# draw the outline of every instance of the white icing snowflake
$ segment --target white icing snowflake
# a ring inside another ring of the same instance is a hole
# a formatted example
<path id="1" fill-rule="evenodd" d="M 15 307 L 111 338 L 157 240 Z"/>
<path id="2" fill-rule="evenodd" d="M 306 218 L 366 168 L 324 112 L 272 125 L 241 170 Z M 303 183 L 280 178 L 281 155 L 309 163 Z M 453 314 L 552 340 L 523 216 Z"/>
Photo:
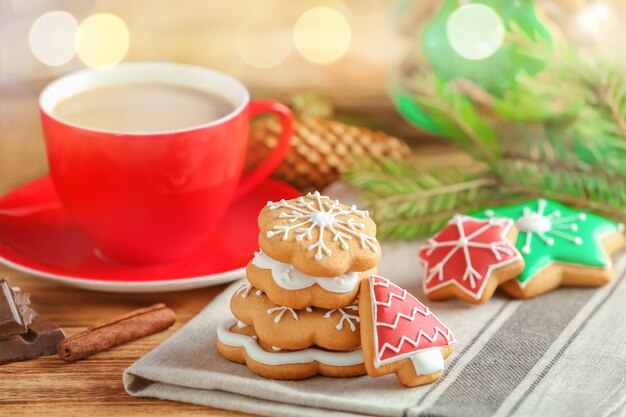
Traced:
<path id="1" fill-rule="evenodd" d="M 288 307 L 280 306 L 276 306 L 278 307 L 269 308 L 267 311 L 268 315 L 273 313 L 278 312 L 274 319 L 274 323 L 279 323 L 285 314 L 286 312 L 290 312 L 292 316 L 296 321 L 298 320 L 298 316 L 294 309 Z"/>
<path id="2" fill-rule="evenodd" d="M 290 231 L 294 230 L 296 234 L 296 240 L 313 240 L 312 230 L 319 227 L 319 232 L 316 242 L 308 246 L 309 251 L 316 250 L 315 259 L 319 261 L 325 256 L 331 256 L 331 250 L 324 242 L 324 233 L 327 228 L 333 236 L 332 241 L 338 242 L 341 249 L 345 250 L 349 248 L 348 242 L 354 238 L 358 239 L 362 249 L 368 247 L 374 252 L 378 251 L 375 238 L 362 232 L 365 228 L 365 224 L 357 222 L 355 218 L 340 219 L 341 216 L 355 215 L 364 218 L 369 216 L 368 212 L 356 209 L 354 205 L 349 209 L 343 209 L 337 200 L 332 200 L 316 192 L 307 194 L 307 198 L 314 201 L 307 201 L 303 196 L 292 202 L 282 200 L 278 202 L 268 202 L 267 205 L 270 210 L 285 208 L 291 210 L 280 213 L 279 218 L 288 219 L 290 223 L 297 223 L 292 225 L 275 225 L 272 230 L 267 232 L 267 237 L 271 238 L 277 235 L 282 235 L 282 240 L 288 240 Z"/>
<path id="3" fill-rule="evenodd" d="M 489 249 L 498 261 L 502 260 L 502 254 L 510 255 L 514 252 L 509 242 L 504 239 L 492 243 L 477 242 L 472 240 L 494 226 L 502 226 L 502 222 L 507 220 L 497 219 L 491 219 L 477 230 L 466 236 L 463 224 L 467 217 L 457 215 L 452 219 L 450 223 L 456 225 L 459 235 L 459 239 L 448 241 L 438 241 L 434 239 L 430 239 L 425 246 L 426 251 L 426 255 L 431 255 L 434 250 L 443 247 L 453 247 L 440 262 L 432 267 L 426 277 L 426 282 L 429 283 L 436 278 L 440 281 L 445 281 L 444 269 L 447 263 L 459 250 L 463 251 L 466 264 L 466 268 L 462 277 L 462 281 L 468 281 L 472 289 L 476 288 L 477 281 L 482 281 L 483 278 L 479 272 L 474 268 L 468 248 L 480 248 Z"/>
<path id="4" fill-rule="evenodd" d="M 336 327 L 337 330 L 342 330 L 344 325 L 344 321 L 348 323 L 352 332 L 356 332 L 356 326 L 353 321 L 353 319 L 356 323 L 360 323 L 360 319 L 358 315 L 351 314 L 344 310 L 358 311 L 358 305 L 351 305 L 344 307 L 330 310 L 324 314 L 323 318 L 329 318 L 336 312 L 338 312 L 342 315 Z"/>
<path id="5" fill-rule="evenodd" d="M 553 246 L 555 242 L 555 238 L 561 238 L 580 246 L 583 242 L 582 238 L 574 233 L 568 233 L 568 231 L 577 232 L 579 228 L 577 221 L 586 221 L 586 213 L 580 213 L 562 218 L 560 210 L 554 210 L 550 213 L 544 214 L 545 209 L 547 205 L 547 201 L 539 198 L 537 206 L 537 211 L 532 211 L 529 207 L 524 207 L 522 217 L 516 220 L 515 224 L 521 233 L 526 233 L 524 245 L 521 251 L 524 254 L 530 254 L 533 236 L 535 235 L 544 242 L 547 246 Z M 494 215 L 494 211 L 487 211 L 486 213 L 489 217 Z"/>

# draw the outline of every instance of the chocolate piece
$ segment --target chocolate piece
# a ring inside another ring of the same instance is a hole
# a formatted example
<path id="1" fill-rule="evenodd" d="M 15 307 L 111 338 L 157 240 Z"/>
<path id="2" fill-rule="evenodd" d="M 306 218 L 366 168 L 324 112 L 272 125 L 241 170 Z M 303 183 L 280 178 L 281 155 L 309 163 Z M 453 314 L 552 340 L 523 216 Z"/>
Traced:
<path id="1" fill-rule="evenodd" d="M 35 317 L 39 316 L 39 313 L 34 310 L 30 307 L 30 294 L 22 292 L 20 288 L 14 286 L 13 289 L 15 301 L 22 316 L 23 321 L 26 326 L 30 325 Z"/>
<path id="2" fill-rule="evenodd" d="M 32 323 L 35 318 L 39 316 L 39 313 L 37 312 L 27 305 L 19 305 L 18 307 L 20 311 L 21 315 L 22 313 L 23 322 L 28 326 Z"/>
<path id="3" fill-rule="evenodd" d="M 35 317 L 29 327 L 27 332 L 23 334 L 14 336 L 4 340 L 0 340 L 0 364 L 35 358 L 41 356 L 56 354 L 57 350 L 57 343 L 65 338 L 63 331 L 54 323 L 47 319 L 40 317 Z"/>
<path id="4" fill-rule="evenodd" d="M 27 326 L 24 322 L 21 312 L 15 300 L 15 295 L 7 280 L 0 280 L 0 339 L 9 338 L 16 335 L 24 333 L 27 331 Z"/>
<path id="5" fill-rule="evenodd" d="M 29 306 L 30 304 L 30 294 L 28 293 L 23 292 L 19 287 L 12 287 L 13 292 L 15 301 L 18 306 Z"/>

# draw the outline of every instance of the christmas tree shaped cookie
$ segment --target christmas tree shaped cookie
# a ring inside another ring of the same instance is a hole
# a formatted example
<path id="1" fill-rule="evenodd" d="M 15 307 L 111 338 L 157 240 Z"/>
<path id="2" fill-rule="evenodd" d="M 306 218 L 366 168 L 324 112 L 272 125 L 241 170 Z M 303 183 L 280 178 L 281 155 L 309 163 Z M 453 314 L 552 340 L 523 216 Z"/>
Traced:
<path id="1" fill-rule="evenodd" d="M 517 229 L 511 219 L 492 218 L 486 220 L 457 215 L 438 233 L 430 239 L 419 252 L 419 256 L 424 266 L 425 272 L 423 283 L 424 291 L 430 300 L 441 300 L 453 297 L 457 297 L 471 303 L 482 303 L 491 298 L 499 284 L 513 279 L 525 269 L 522 256 L 514 246 L 518 235 Z"/>
<path id="2" fill-rule="evenodd" d="M 544 293 L 562 285 L 599 286 L 608 283 L 612 278 L 610 255 L 621 248 L 624 242 L 623 225 L 614 222 L 594 214 L 572 209 L 552 201 L 544 199 L 535 199 L 516 205 L 482 210 L 471 214 L 473 217 L 484 218 L 502 217 L 512 219 L 519 230 L 516 246 L 523 256 L 526 265 L 524 270 L 515 279 L 501 285 L 502 290 L 517 298 L 528 298 Z"/>
<path id="3" fill-rule="evenodd" d="M 444 360 L 452 353 L 455 340 L 451 331 L 425 306 L 405 290 L 378 276 L 373 276 L 361 282 L 359 309 L 361 320 L 361 341 L 366 371 L 372 377 L 395 373 L 402 384 L 409 387 L 430 383 L 442 377 L 444 366 Z"/>

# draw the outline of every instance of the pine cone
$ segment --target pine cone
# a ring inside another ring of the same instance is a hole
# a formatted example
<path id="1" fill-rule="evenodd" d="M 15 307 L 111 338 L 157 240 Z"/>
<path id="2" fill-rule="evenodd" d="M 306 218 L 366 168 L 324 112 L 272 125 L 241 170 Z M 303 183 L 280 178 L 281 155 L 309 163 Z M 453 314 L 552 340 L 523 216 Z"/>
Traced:
<path id="1" fill-rule="evenodd" d="M 294 134 L 291 140 L 291 150 L 283 162 L 275 171 L 273 176 L 292 185 L 302 191 L 320 189 L 337 179 L 354 162 L 355 158 L 366 156 L 376 159 L 405 159 L 412 153 L 406 142 L 381 132 L 375 132 L 368 129 L 321 118 L 307 118 L 294 120 Z M 275 118 L 267 118 L 254 123 L 251 129 L 249 149 L 246 164 L 248 168 L 252 168 L 265 158 L 271 149 L 276 146 L 281 127 Z"/>

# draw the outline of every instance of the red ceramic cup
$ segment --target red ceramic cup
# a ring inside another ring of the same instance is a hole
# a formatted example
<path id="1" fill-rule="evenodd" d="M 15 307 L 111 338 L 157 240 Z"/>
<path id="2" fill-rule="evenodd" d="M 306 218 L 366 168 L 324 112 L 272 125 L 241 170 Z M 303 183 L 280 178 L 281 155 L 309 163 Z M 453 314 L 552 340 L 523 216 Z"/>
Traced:
<path id="1" fill-rule="evenodd" d="M 288 152 L 292 126 L 292 114 L 285 105 L 271 100 L 250 101 L 248 92 L 242 84 L 230 76 L 200 67 L 169 63 L 140 62 L 123 64 L 105 69 L 79 71 L 60 78 L 48 85 L 41 94 L 39 103 L 51 175 L 63 205 L 78 226 L 105 257 L 121 262 L 140 264 L 162 263 L 180 259 L 200 246 L 224 215 L 232 201 L 253 188 L 268 176 Z M 223 118 L 201 125 L 173 131 L 142 133 L 97 130 L 71 124 L 55 116 L 53 109 L 61 100 L 92 88 L 133 82 L 150 83 L 164 83 L 189 87 L 219 95 L 234 105 L 235 110 Z M 279 117 L 283 130 L 278 145 L 270 156 L 252 172 L 243 174 L 250 119 L 263 111 L 273 113 Z"/>

